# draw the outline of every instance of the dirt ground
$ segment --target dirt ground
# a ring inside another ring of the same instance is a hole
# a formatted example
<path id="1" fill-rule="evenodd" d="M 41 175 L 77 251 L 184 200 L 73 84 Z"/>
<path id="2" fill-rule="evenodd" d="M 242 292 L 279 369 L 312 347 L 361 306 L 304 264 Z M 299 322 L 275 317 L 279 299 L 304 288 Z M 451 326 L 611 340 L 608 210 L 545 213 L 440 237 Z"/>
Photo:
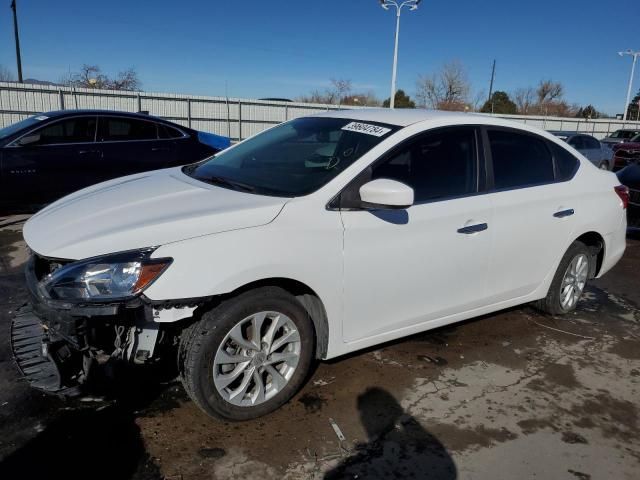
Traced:
<path id="1" fill-rule="evenodd" d="M 8 342 L 11 313 L 26 300 L 21 271 L 27 254 L 20 232 L 20 217 L 0 218 L 0 478 L 185 479 L 324 479 L 353 478 L 507 479 L 524 478 L 559 479 L 638 479 L 640 464 L 640 235 L 629 234 L 627 251 L 621 262 L 602 279 L 592 282 L 576 312 L 563 318 L 548 317 L 527 306 L 511 309 L 320 364 L 304 389 L 280 410 L 264 418 L 242 424 L 211 420 L 189 401 L 179 383 L 142 372 L 114 400 L 104 401 L 89 397 L 67 401 L 32 391 L 21 381 L 12 360 Z M 345 439 L 340 441 L 333 424 Z"/>

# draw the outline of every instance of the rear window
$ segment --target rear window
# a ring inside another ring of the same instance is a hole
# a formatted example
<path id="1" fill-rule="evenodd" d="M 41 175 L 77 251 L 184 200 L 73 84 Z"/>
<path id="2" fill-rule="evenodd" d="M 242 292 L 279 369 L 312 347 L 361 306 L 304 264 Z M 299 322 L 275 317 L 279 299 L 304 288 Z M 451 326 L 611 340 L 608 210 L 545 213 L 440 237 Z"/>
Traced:
<path id="1" fill-rule="evenodd" d="M 156 123 L 148 121 L 134 119 L 113 117 L 100 117 L 99 136 L 101 141 L 123 141 L 146 140 L 158 139 Z"/>
<path id="2" fill-rule="evenodd" d="M 493 163 L 494 185 L 496 189 L 504 189 L 521 187 L 551 182 L 555 181 L 552 157 L 543 140 L 532 135 L 509 131 L 495 130 L 488 132 Z"/>
<path id="3" fill-rule="evenodd" d="M 554 143 L 549 142 L 548 144 L 550 148 L 555 161 L 557 180 L 564 181 L 572 178 L 579 164 L 579 160 L 573 156 L 570 152 Z"/>

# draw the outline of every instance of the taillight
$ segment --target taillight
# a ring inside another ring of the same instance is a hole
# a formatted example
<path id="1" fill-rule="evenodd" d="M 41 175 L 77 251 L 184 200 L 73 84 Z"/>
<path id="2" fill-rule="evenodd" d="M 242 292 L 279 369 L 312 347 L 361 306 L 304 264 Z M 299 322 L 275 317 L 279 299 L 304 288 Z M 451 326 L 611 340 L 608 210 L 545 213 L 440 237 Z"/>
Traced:
<path id="1" fill-rule="evenodd" d="M 623 185 L 619 185 L 613 188 L 621 200 L 623 205 L 623 209 L 626 209 L 628 206 L 630 197 L 629 194 L 629 188 Z"/>

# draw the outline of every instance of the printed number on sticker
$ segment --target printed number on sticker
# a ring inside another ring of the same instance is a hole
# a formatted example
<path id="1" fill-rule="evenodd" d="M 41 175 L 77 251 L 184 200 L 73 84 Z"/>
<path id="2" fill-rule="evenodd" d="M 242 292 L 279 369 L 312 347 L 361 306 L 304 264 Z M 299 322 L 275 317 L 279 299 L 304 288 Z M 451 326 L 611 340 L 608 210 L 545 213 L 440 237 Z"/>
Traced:
<path id="1" fill-rule="evenodd" d="M 357 132 L 375 136 L 380 137 L 388 133 L 391 129 L 375 125 L 356 122 L 352 122 L 342 128 L 342 130 Z"/>

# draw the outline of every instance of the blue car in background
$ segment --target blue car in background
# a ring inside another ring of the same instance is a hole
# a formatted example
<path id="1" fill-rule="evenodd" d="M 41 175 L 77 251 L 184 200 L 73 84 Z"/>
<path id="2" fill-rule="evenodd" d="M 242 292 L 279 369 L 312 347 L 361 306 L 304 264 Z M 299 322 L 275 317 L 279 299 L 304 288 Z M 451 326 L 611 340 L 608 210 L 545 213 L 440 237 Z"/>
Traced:
<path id="1" fill-rule="evenodd" d="M 162 119 L 143 114 L 96 110 L 64 110 L 35 115 L 0 130 L 0 213 L 15 213 L 32 211 L 65 195 L 90 185 L 114 178 L 140 172 L 193 163 L 208 157 L 229 146 L 231 142 L 228 138 L 191 129 Z"/>

